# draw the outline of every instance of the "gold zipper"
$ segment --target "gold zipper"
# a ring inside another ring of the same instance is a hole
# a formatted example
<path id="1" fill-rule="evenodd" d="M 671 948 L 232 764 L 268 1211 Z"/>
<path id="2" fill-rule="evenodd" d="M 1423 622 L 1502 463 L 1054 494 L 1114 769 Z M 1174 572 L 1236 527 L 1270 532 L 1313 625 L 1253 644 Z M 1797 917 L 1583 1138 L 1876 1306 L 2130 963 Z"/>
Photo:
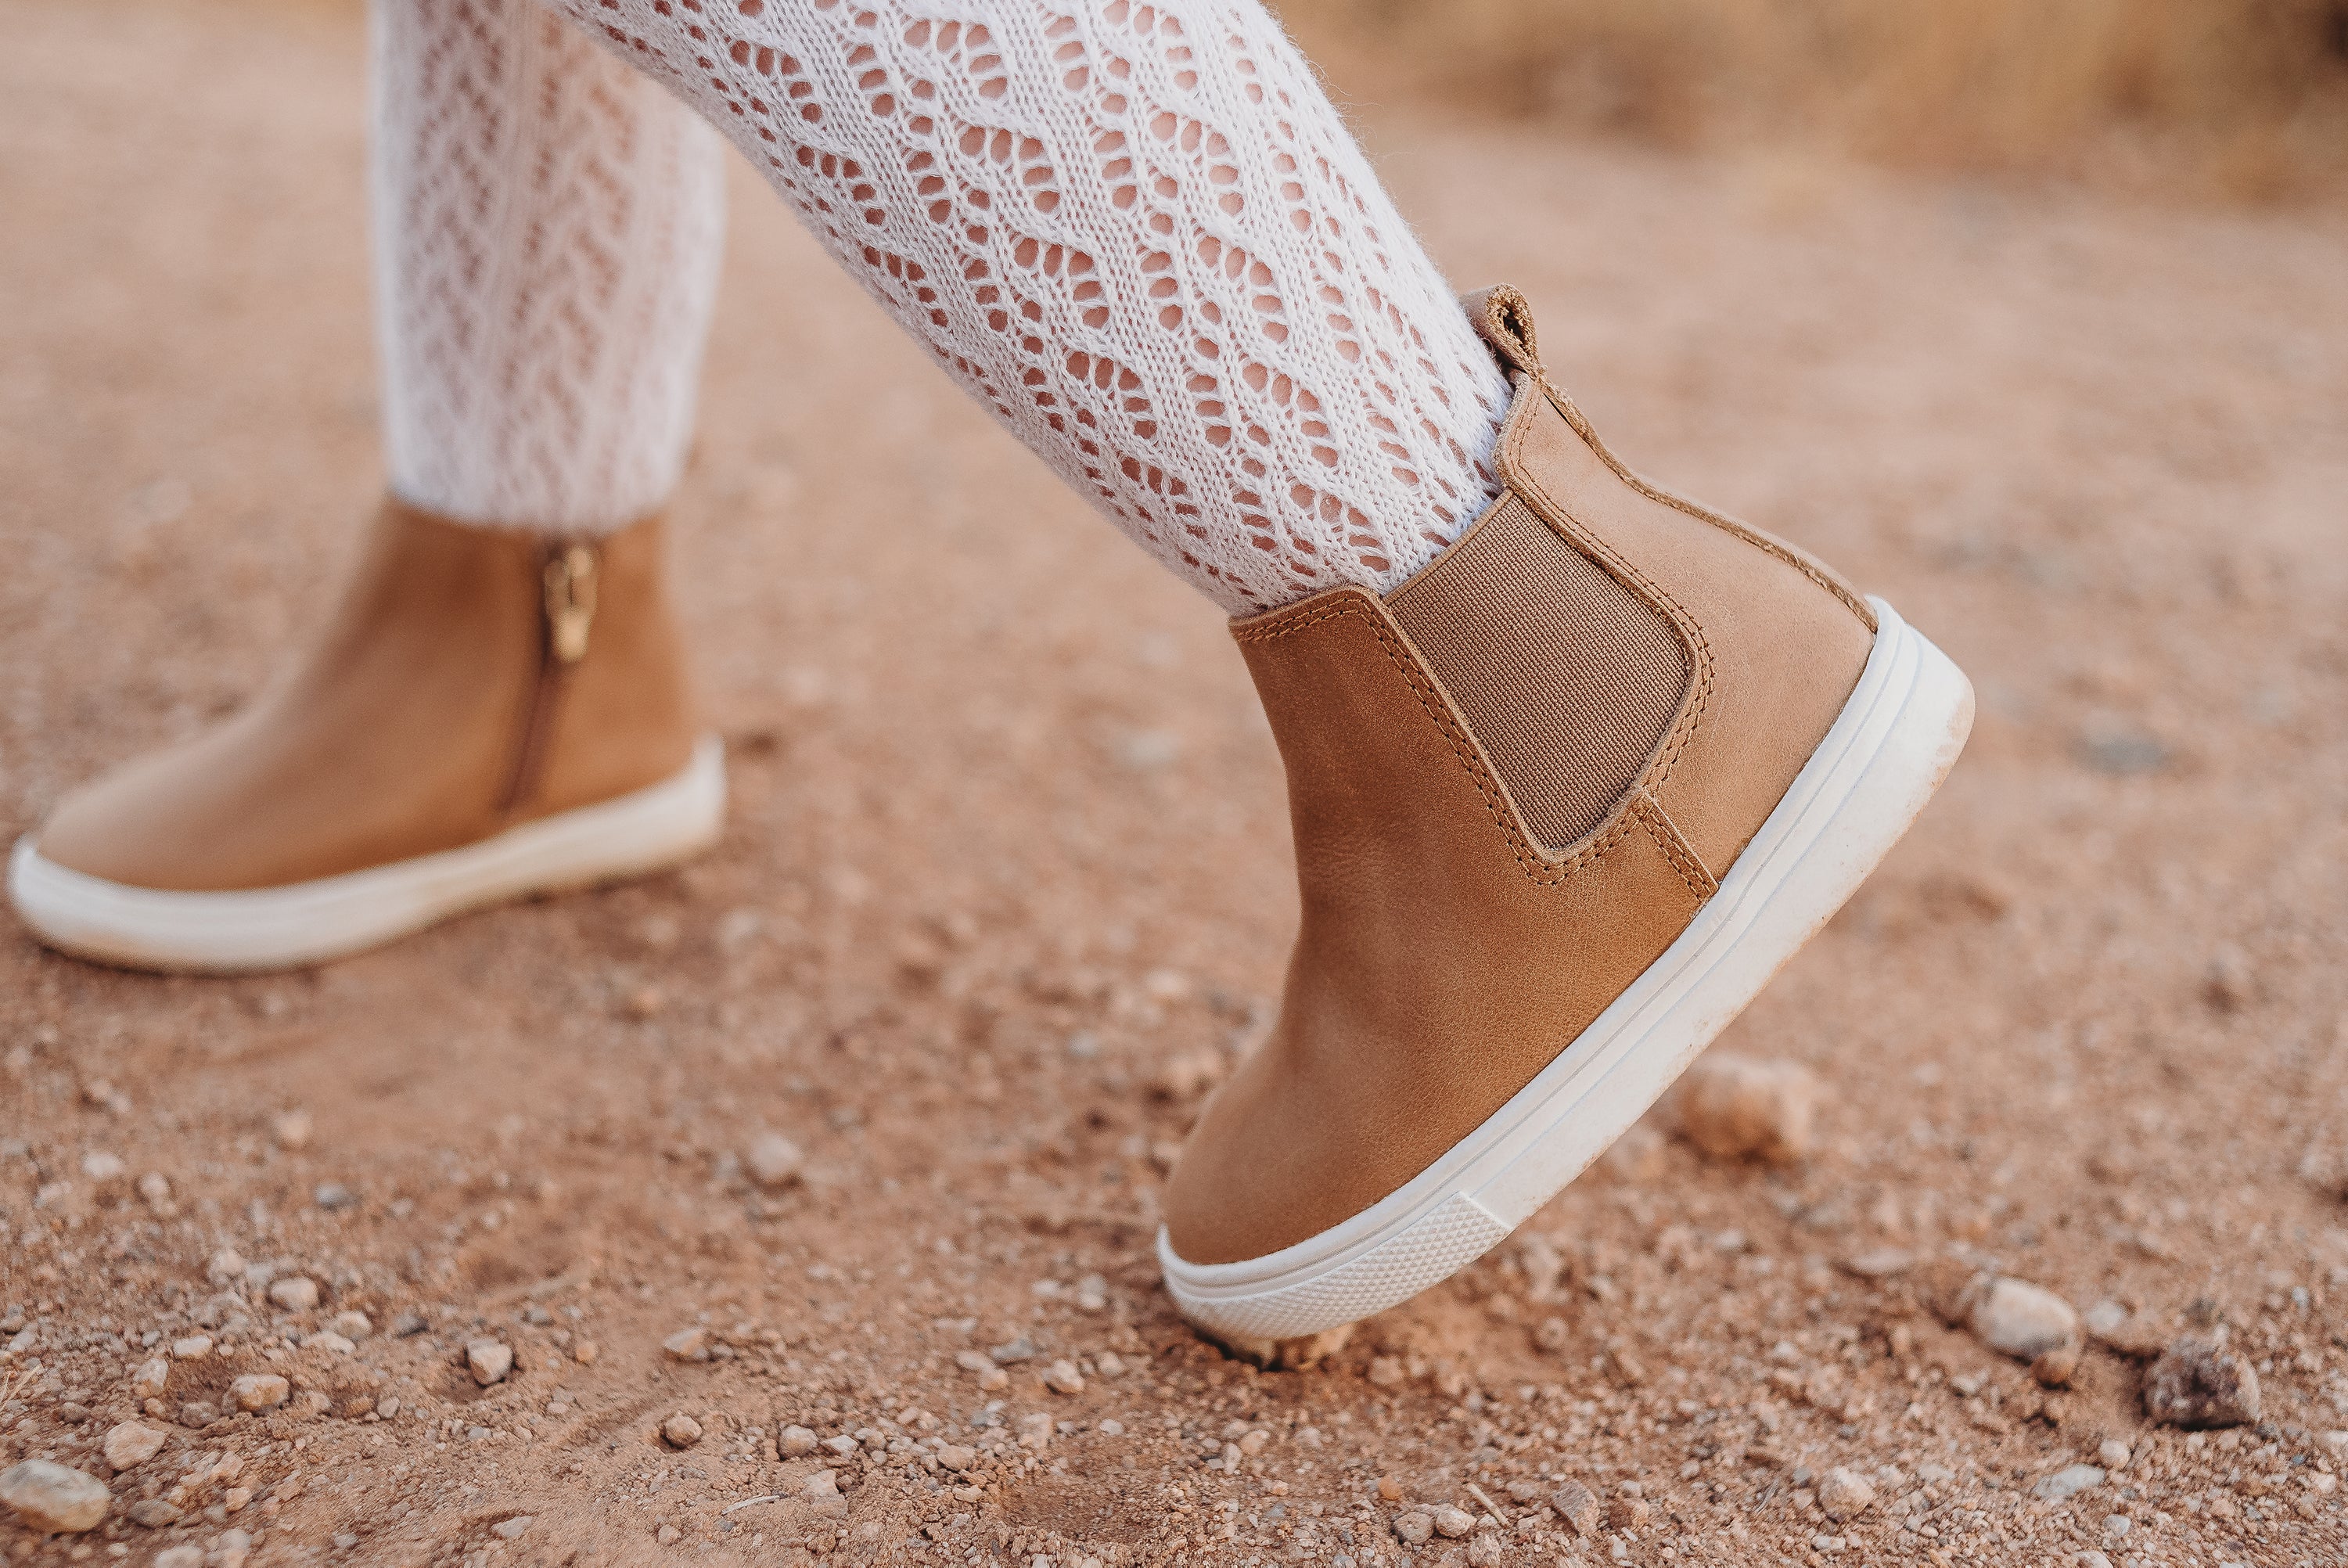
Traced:
<path id="1" fill-rule="evenodd" d="M 600 559 L 596 547 L 584 542 L 555 542 L 547 548 L 541 572 L 541 622 L 537 671 L 500 806 L 500 813 L 512 814 L 529 803 L 543 771 L 565 677 L 587 653 L 597 608 Z"/>

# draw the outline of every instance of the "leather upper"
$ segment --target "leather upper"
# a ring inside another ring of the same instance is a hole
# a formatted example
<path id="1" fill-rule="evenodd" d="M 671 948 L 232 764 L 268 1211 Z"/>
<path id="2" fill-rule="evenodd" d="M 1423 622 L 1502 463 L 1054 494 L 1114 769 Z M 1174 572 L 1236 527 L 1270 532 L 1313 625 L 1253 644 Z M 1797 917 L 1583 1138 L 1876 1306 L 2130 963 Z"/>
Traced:
<path id="1" fill-rule="evenodd" d="M 1833 724 L 1873 648 L 1872 615 L 1848 586 L 1787 544 L 1662 491 L 1619 465 L 1539 367 L 1521 298 L 1471 300 L 1517 387 L 1498 454 L 1507 490 L 1467 536 L 1385 600 L 1356 588 L 1337 589 L 1233 624 L 1287 768 L 1303 913 L 1278 1024 L 1204 1109 L 1162 1197 L 1175 1253 L 1200 1265 L 1258 1258 L 1323 1232 L 1392 1193 L 1476 1129 L 1555 1057 L 1684 931 Z M 1571 615 L 1537 614 L 1504 585 L 1530 579 L 1579 583 Z M 1532 822 L 1574 823 L 1595 778 L 1622 785 L 1572 842 L 1545 842 Z M 1526 647 L 1532 637 L 1587 641 L 1584 650 Z M 1582 558 L 1576 573 L 1560 572 L 1558 541 Z M 1528 737 L 1546 724 L 1551 755 Z M 1612 586 L 1589 586 L 1592 564 Z"/>
<path id="2" fill-rule="evenodd" d="M 663 526 L 650 519 L 597 542 L 599 601 L 586 654 L 554 683 L 530 789 L 513 798 L 518 762 L 549 658 L 542 603 L 545 545 L 533 534 L 459 524 L 390 500 L 382 509 L 338 609 L 307 655 L 242 711 L 184 743 L 134 760 L 67 796 L 38 832 L 40 855 L 73 871 L 142 888 L 201 892 L 273 887 L 329 876 L 472 843 L 522 821 L 621 795 L 674 775 L 688 763 L 696 731 L 680 642 L 666 590 Z"/>

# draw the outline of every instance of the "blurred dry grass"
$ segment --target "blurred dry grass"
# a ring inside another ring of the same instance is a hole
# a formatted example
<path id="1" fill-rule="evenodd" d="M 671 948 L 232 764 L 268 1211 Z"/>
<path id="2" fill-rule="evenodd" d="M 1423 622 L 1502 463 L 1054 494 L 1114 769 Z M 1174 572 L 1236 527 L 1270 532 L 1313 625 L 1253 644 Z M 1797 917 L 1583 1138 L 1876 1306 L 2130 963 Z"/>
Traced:
<path id="1" fill-rule="evenodd" d="M 1355 99 L 1428 97 L 1483 112 L 1603 131 L 1669 146 L 1792 145 L 1902 166 L 2080 175 L 2150 191 L 2257 201 L 2348 192 L 2348 0 L 1272 0 L 1298 39 Z"/>

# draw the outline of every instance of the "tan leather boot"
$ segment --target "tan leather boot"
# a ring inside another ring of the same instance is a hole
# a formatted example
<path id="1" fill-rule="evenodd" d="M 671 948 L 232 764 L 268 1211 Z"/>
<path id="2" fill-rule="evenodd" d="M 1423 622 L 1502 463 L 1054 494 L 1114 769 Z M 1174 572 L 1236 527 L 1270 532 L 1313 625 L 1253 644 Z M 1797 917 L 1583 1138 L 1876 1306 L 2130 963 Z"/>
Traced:
<path id="1" fill-rule="evenodd" d="M 725 804 L 719 743 L 698 734 L 665 580 L 663 526 L 654 518 L 598 541 L 558 541 L 459 523 L 386 502 L 334 620 L 305 658 L 244 711 L 187 743 L 131 762 L 69 796 L 11 858 L 10 895 L 25 923 L 57 948 L 127 966 L 240 972 L 304 965 L 364 948 L 485 903 L 643 872 L 675 861 L 715 841 Z"/>
<path id="2" fill-rule="evenodd" d="M 1525 301 L 1498 288 L 1467 302 L 1517 389 L 1497 456 L 1507 490 L 1447 552 L 1387 596 L 1340 588 L 1233 624 L 1287 768 L 1303 913 L 1277 1027 L 1205 1107 L 1165 1190 L 1159 1252 L 1172 1295 L 1194 1323 L 1234 1343 L 1308 1336 L 1392 1305 L 1462 1268 L 1537 1210 L 1633 1121 L 1854 890 L 1920 811 L 1954 759 L 1972 722 L 1970 685 L 1923 637 L 1793 547 L 1652 486 L 1620 465 L 1541 369 Z"/>

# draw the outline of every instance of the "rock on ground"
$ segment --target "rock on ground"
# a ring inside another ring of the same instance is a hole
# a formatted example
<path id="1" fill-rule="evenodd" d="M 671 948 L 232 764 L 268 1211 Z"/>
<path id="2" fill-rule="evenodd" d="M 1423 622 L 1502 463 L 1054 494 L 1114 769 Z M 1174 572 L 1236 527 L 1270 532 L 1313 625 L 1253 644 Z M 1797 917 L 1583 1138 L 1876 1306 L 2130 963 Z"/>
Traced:
<path id="1" fill-rule="evenodd" d="M 1218 1342 L 1238 1357 L 1269 1370 L 1300 1370 L 1309 1368 L 1343 1348 L 1349 1342 L 1355 1326 L 1349 1324 L 1312 1336 L 1282 1339 L 1234 1337 L 1220 1338 Z"/>
<path id="2" fill-rule="evenodd" d="M 804 1154 L 795 1142 L 779 1133 L 767 1131 L 754 1140 L 743 1154 L 744 1168 L 757 1185 L 774 1191 L 787 1186 L 798 1178 L 804 1164 Z"/>
<path id="3" fill-rule="evenodd" d="M 514 1362 L 514 1354 L 510 1346 L 494 1340 L 479 1339 L 468 1343 L 465 1352 L 466 1366 L 479 1386 L 488 1387 L 502 1381 L 510 1372 Z"/>
<path id="4" fill-rule="evenodd" d="M 1834 1467 L 1827 1471 L 1818 1480 L 1816 1495 L 1818 1506 L 1838 1522 L 1852 1518 L 1867 1511 L 1876 1501 L 1876 1488 L 1864 1476 L 1845 1467 Z"/>
<path id="5" fill-rule="evenodd" d="M 2077 1463 L 2066 1467 L 2042 1479 L 2033 1489 L 2036 1497 L 2052 1501 L 2060 1501 L 2102 1483 L 2106 1479 L 2106 1472 L 2097 1466 Z"/>
<path id="6" fill-rule="evenodd" d="M 2154 1420 L 2186 1429 L 2216 1429 L 2254 1424 L 2260 1417 L 2261 1397 L 2258 1375 L 2247 1359 L 2213 1338 L 2188 1336 L 2177 1339 L 2148 1371 L 2143 1400 L 2147 1412 Z"/>
<path id="7" fill-rule="evenodd" d="M 135 1421 L 126 1421 L 117 1425 L 108 1431 L 103 1442 L 103 1451 L 109 1466 L 118 1472 L 130 1470 L 154 1457 L 167 1440 L 167 1433 Z"/>
<path id="8" fill-rule="evenodd" d="M 2065 1299 L 2042 1287 L 2016 1278 L 1998 1276 L 1974 1299 L 1967 1320 L 1973 1334 L 1993 1349 L 2024 1361 L 2034 1361 L 2050 1351 L 2078 1344 L 2081 1330 L 2077 1313 Z"/>
<path id="9" fill-rule="evenodd" d="M 1550 1500 L 1551 1507 L 1560 1520 L 1578 1536 L 1586 1538 L 1595 1533 L 1600 1519 L 1600 1501 L 1587 1486 L 1576 1480 L 1567 1480 L 1560 1485 Z"/>
<path id="10" fill-rule="evenodd" d="M 291 1313 L 307 1312 L 315 1308 L 320 1299 L 320 1289 L 315 1281 L 304 1276 L 296 1275 L 277 1280 L 271 1284 L 267 1293 L 269 1300 L 282 1310 Z"/>
<path id="11" fill-rule="evenodd" d="M 1820 1088 L 1810 1073 L 1797 1064 L 1715 1052 L 1700 1058 L 1682 1080 L 1677 1100 L 1680 1130 L 1689 1142 L 1714 1159 L 1755 1159 L 1772 1163 L 1790 1163 L 1805 1157 L 1812 1146 Z"/>
<path id="12" fill-rule="evenodd" d="M 27 1460 L 0 1472 L 0 1503 L 9 1507 L 26 1528 L 43 1533 L 87 1532 L 96 1527 L 106 1515 L 111 1500 L 107 1485 L 86 1472 L 44 1460 Z"/>
<path id="13" fill-rule="evenodd" d="M 248 1374 L 237 1377 L 232 1382 L 229 1391 L 231 1398 L 239 1408 L 250 1412 L 267 1411 L 284 1404 L 290 1394 L 290 1385 L 285 1377 L 273 1374 Z"/>

